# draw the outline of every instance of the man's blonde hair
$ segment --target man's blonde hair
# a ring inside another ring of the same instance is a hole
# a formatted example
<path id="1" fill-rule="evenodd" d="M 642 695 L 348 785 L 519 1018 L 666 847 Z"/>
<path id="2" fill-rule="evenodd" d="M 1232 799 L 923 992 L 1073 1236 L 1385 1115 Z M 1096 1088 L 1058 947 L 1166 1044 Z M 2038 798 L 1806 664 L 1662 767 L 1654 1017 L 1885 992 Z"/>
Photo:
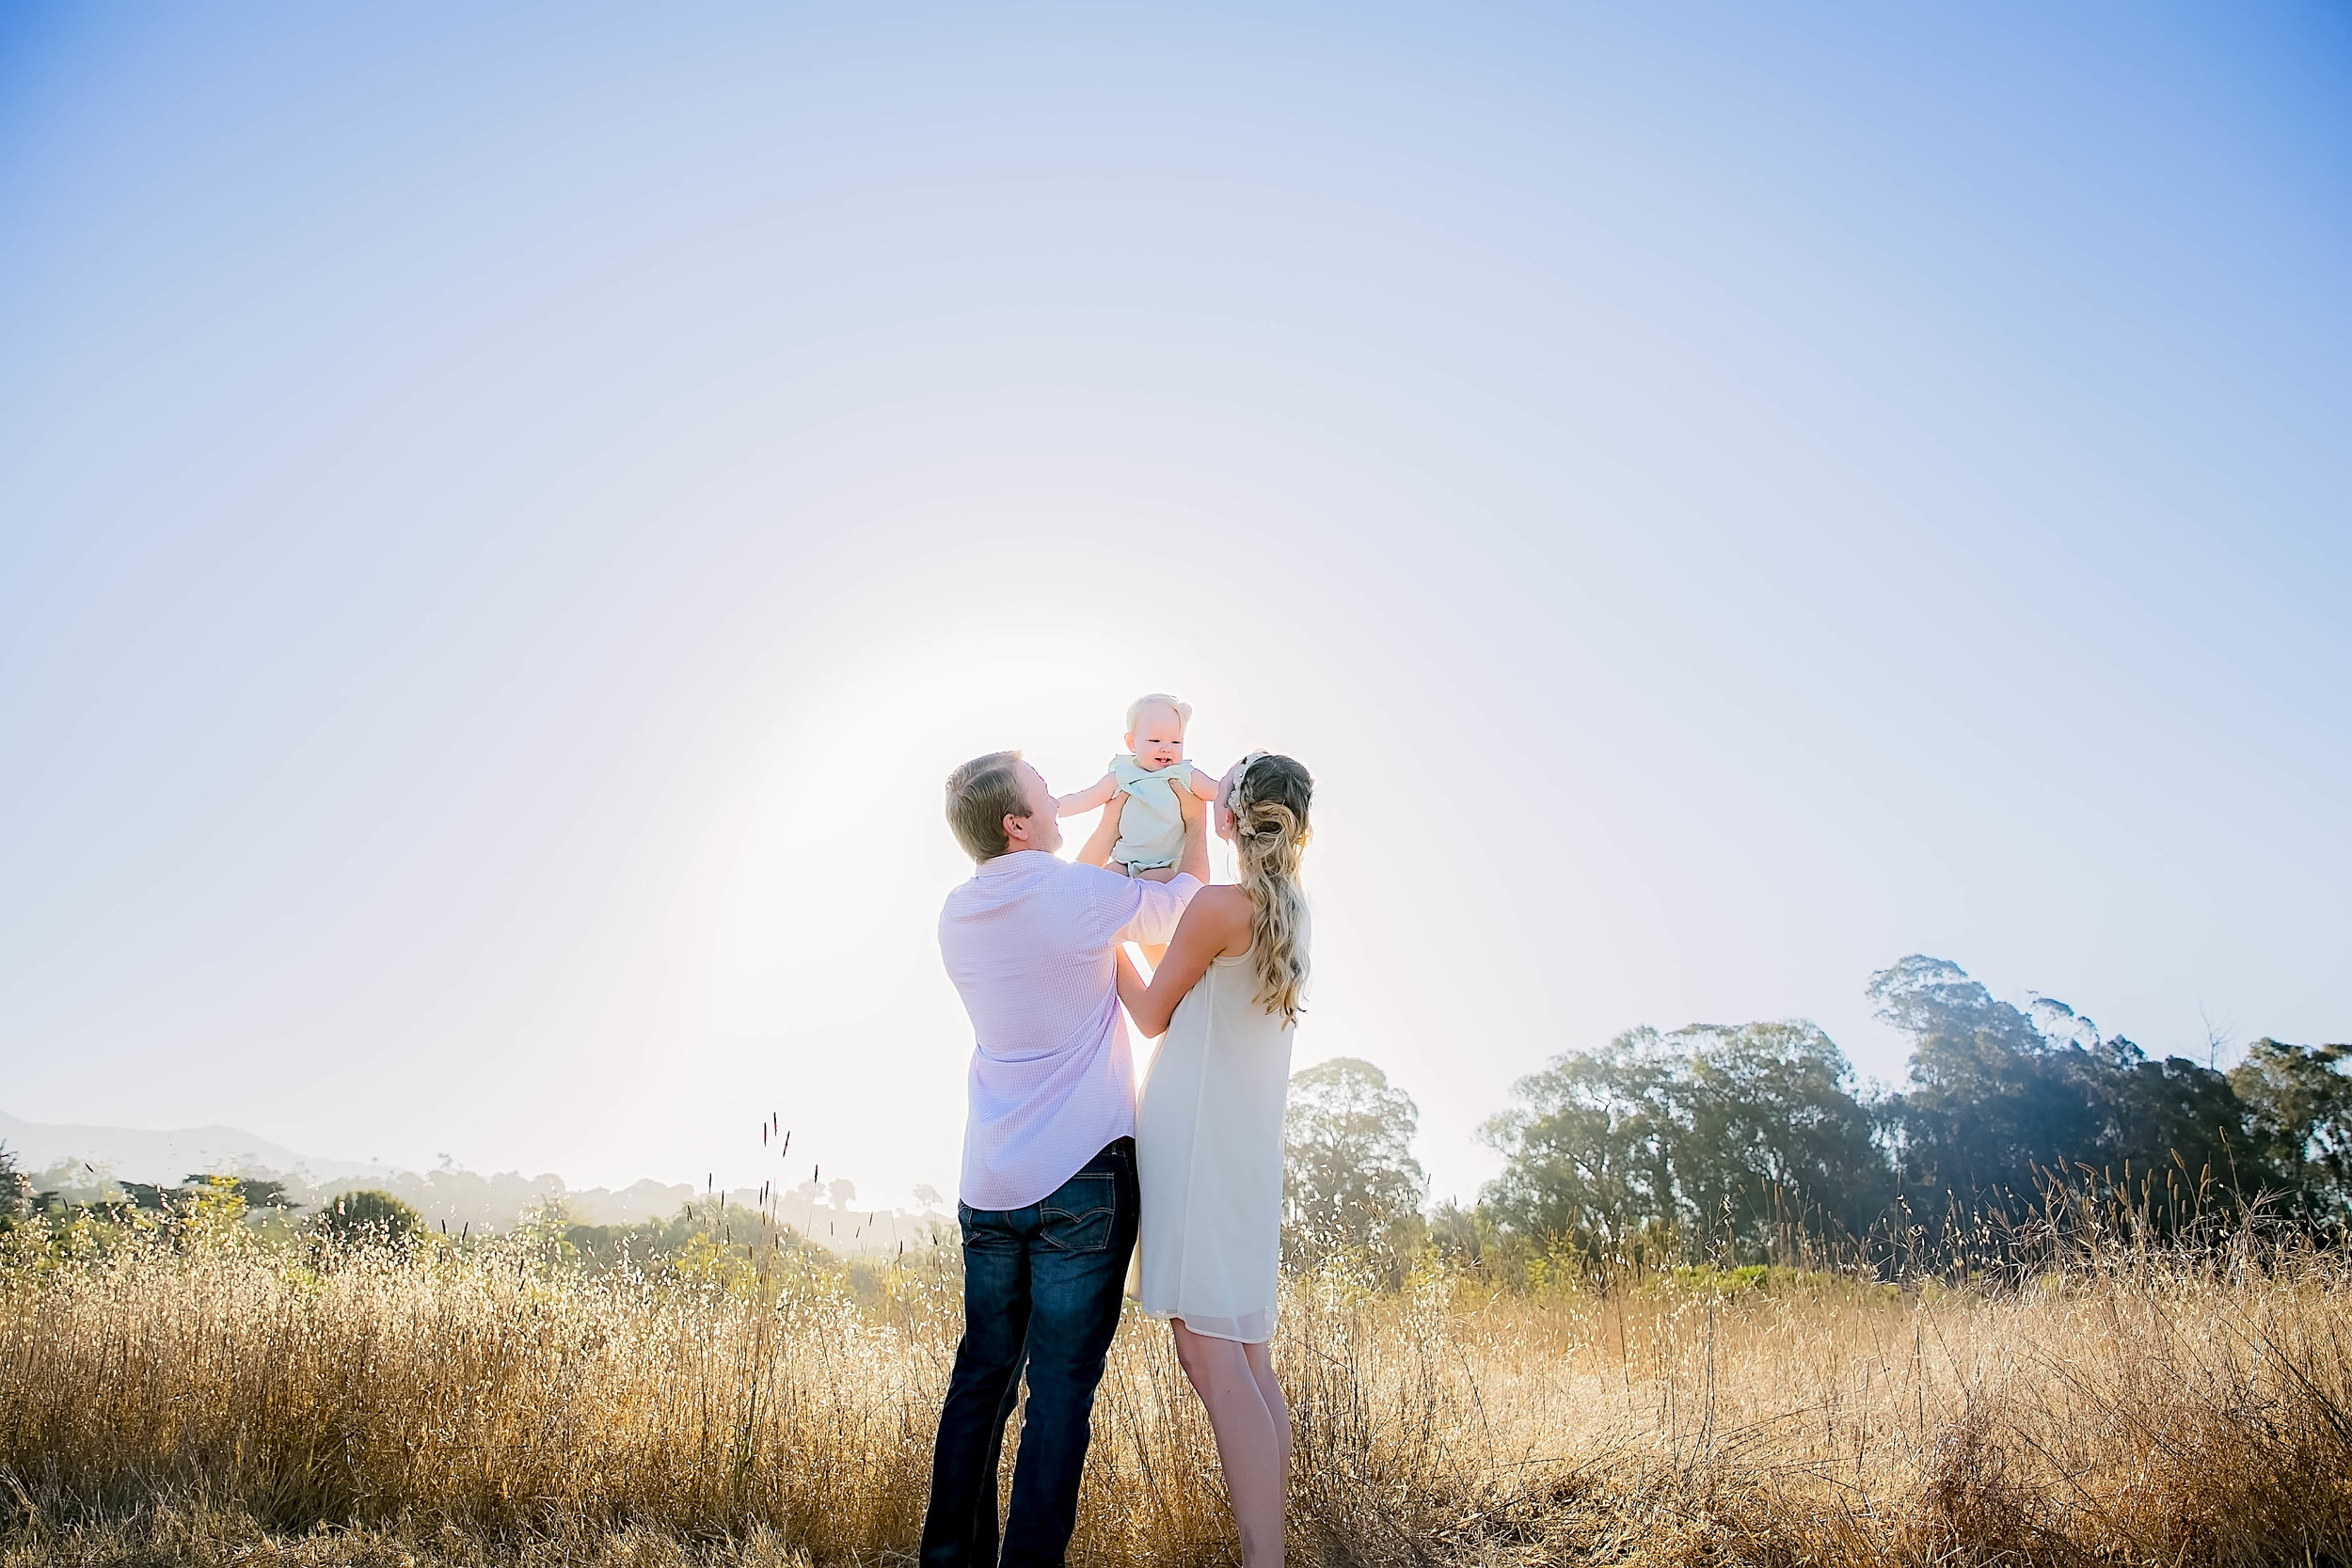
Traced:
<path id="1" fill-rule="evenodd" d="M 1126 734 L 1131 736 L 1135 733 L 1142 713 L 1152 707 L 1166 706 L 1177 717 L 1180 727 L 1187 726 L 1193 714 L 1192 705 L 1169 694 L 1154 692 L 1140 697 L 1131 704 L 1126 714 Z"/>
<path id="2" fill-rule="evenodd" d="M 1007 854 L 1010 845 L 1004 829 L 1004 817 L 1031 816 L 1016 766 L 1023 758 L 1019 750 L 987 754 L 961 765 L 948 776 L 946 786 L 946 819 L 959 844 L 977 863 Z"/>

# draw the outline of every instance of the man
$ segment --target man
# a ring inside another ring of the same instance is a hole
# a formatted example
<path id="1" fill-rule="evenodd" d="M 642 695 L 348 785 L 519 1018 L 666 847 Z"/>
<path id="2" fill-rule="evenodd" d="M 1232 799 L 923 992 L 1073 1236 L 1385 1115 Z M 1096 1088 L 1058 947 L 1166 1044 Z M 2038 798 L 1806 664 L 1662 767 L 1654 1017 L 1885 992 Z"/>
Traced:
<path id="1" fill-rule="evenodd" d="M 947 819 L 977 872 L 948 895 L 939 927 L 943 956 L 976 1031 L 959 1207 L 965 1273 L 965 1324 L 940 1421 L 920 1557 L 925 1568 L 997 1568 L 997 1472 L 1003 1434 L 1025 1364 L 1028 1396 L 1000 1559 L 1006 1568 L 1061 1563 L 1073 1528 L 1094 1396 L 1118 1322 L 1137 1219 L 1133 1063 L 1115 989 L 1114 953 L 1121 942 L 1166 943 L 1208 869 L 1202 809 L 1190 800 L 1179 873 L 1168 881 L 1133 880 L 1099 866 L 1064 863 L 1054 800 L 1041 777 L 1015 752 L 997 752 L 962 765 L 946 782 Z"/>

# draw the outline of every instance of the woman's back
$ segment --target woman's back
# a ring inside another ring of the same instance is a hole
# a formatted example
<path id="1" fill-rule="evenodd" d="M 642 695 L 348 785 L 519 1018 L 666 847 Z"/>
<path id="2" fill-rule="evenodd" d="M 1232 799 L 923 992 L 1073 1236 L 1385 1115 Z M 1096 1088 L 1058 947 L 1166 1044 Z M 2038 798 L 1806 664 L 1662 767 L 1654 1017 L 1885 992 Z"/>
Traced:
<path id="1" fill-rule="evenodd" d="M 1308 909 L 1299 879 L 1300 857 L 1311 834 L 1311 776 L 1294 758 L 1260 752 L 1245 756 L 1225 777 L 1216 809 L 1216 832 L 1235 845 L 1237 883 L 1199 889 L 1148 985 L 1121 953 L 1115 961 L 1120 999 L 1143 1034 L 1162 1037 L 1139 1105 L 1136 1154 L 1142 1205 L 1137 1254 L 1138 1293 L 1147 1314 L 1172 1321 L 1177 1357 L 1208 1413 L 1240 1533 L 1245 1568 L 1281 1568 L 1292 1424 L 1268 1345 L 1276 1326 L 1283 1190 L 1283 1124 L 1295 1022 L 1310 974 Z"/>
<path id="2" fill-rule="evenodd" d="M 1262 985 L 1249 951 L 1216 958 L 1178 1005 L 1150 1069 L 1138 1115 L 1137 1153 L 1143 1209 L 1139 1234 L 1141 1306 L 1152 1317 L 1181 1319 L 1193 1333 L 1260 1343 L 1271 1338 L 1275 1323 L 1283 1180 L 1282 1129 L 1293 1040 L 1292 1023 L 1256 1000 Z M 1302 954 L 1308 938 L 1303 927 L 1296 935 Z"/>

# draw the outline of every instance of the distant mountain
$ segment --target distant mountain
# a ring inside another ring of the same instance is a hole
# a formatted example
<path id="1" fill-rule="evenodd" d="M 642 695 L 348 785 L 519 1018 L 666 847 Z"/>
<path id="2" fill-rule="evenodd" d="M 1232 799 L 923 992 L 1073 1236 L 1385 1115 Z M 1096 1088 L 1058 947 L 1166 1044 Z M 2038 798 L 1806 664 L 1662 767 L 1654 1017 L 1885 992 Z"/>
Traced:
<path id="1" fill-rule="evenodd" d="M 61 1162 L 85 1162 L 125 1180 L 171 1183 L 193 1172 L 262 1168 L 279 1173 L 305 1172 L 315 1181 L 389 1174 L 390 1167 L 370 1163 L 321 1159 L 304 1155 L 241 1129 L 222 1126 L 155 1130 L 27 1122 L 0 1110 L 0 1142 L 16 1154 L 21 1169 L 35 1174 Z"/>
<path id="2" fill-rule="evenodd" d="M 36 1179 L 61 1164 L 87 1164 L 114 1180 L 176 1185 L 191 1173 L 263 1174 L 288 1179 L 289 1196 L 305 1209 L 359 1186 L 382 1188 L 416 1208 L 427 1223 L 450 1230 L 507 1230 L 548 1200 L 560 1200 L 574 1222 L 618 1227 L 672 1217 L 696 1198 L 719 1201 L 722 1212 L 740 1215 L 748 1236 L 763 1212 L 839 1255 L 882 1255 L 936 1244 L 954 1228 L 938 1212 L 854 1208 L 855 1189 L 845 1180 L 821 1189 L 813 1180 L 789 1190 L 738 1189 L 699 1193 L 691 1185 L 644 1180 L 624 1188 L 573 1190 L 556 1174 L 527 1177 L 512 1171 L 487 1176 L 448 1166 L 422 1173 L 375 1164 L 314 1158 L 237 1128 L 214 1126 L 162 1131 L 28 1122 L 0 1111 L 0 1142 L 16 1155 L 20 1168 Z M 88 1201 L 104 1183 L 84 1183 L 58 1173 L 60 1189 L 85 1188 L 75 1201 Z"/>

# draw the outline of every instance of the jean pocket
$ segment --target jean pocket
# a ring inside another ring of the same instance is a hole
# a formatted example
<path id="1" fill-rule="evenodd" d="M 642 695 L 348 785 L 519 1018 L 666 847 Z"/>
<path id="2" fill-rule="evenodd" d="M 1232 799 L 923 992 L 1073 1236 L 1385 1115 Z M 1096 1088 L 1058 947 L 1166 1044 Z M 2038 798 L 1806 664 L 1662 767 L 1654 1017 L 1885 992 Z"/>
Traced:
<path id="1" fill-rule="evenodd" d="M 1116 1213 L 1117 1184 L 1115 1176 L 1108 1172 L 1080 1172 L 1041 1204 L 1040 1242 L 1051 1248 L 1073 1253 L 1104 1252 L 1110 1246 Z"/>
<path id="2" fill-rule="evenodd" d="M 1003 1212 L 977 1210 L 959 1202 L 959 1218 L 962 1244 L 966 1249 L 979 1251 L 998 1250 L 1016 1251 L 1022 1246 L 1019 1234 L 1008 1222 L 1007 1215 Z"/>

